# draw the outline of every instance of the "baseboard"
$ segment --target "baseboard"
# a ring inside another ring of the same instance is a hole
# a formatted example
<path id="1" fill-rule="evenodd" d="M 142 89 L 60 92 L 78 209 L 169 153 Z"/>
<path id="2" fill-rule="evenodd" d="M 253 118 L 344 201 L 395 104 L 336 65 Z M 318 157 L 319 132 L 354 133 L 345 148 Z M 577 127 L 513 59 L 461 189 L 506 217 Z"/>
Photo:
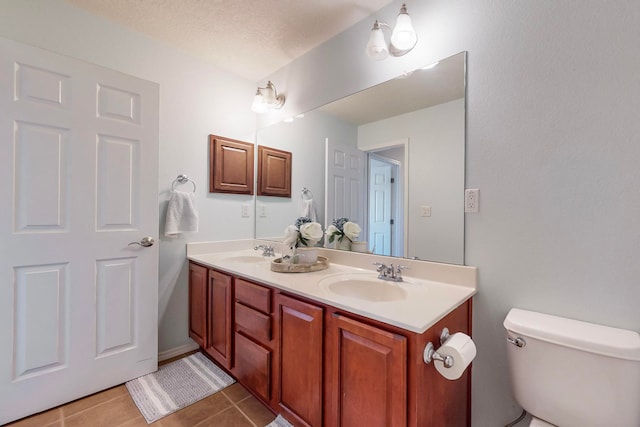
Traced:
<path id="1" fill-rule="evenodd" d="M 200 347 L 194 342 L 190 342 L 192 343 L 187 344 L 167 350 L 158 353 L 158 361 L 161 362 L 172 358 L 198 349 Z"/>

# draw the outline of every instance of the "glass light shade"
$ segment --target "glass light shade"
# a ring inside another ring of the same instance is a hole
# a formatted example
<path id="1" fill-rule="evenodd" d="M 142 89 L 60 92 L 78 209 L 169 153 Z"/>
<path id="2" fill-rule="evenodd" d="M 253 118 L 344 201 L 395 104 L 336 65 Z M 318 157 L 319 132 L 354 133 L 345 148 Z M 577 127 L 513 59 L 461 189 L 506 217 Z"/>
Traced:
<path id="1" fill-rule="evenodd" d="M 389 53 L 384 36 L 382 30 L 379 26 L 377 20 L 372 30 L 371 29 L 369 40 L 366 47 L 366 54 L 371 58 L 377 60 L 382 60 L 386 58 Z"/>
<path id="2" fill-rule="evenodd" d="M 261 89 L 262 94 L 264 102 L 267 106 L 274 106 L 278 104 L 275 91 L 273 84 L 269 81 L 266 87 Z"/>
<path id="3" fill-rule="evenodd" d="M 255 96 L 252 104 L 251 109 L 253 112 L 261 114 L 266 112 L 268 111 L 268 107 L 265 101 L 260 89 L 258 89 Z"/>
<path id="4" fill-rule="evenodd" d="M 410 16 L 406 13 L 400 13 L 398 16 L 397 21 L 391 36 L 391 44 L 397 49 L 401 51 L 409 50 L 413 48 L 417 42 L 417 35 L 412 25 Z"/>

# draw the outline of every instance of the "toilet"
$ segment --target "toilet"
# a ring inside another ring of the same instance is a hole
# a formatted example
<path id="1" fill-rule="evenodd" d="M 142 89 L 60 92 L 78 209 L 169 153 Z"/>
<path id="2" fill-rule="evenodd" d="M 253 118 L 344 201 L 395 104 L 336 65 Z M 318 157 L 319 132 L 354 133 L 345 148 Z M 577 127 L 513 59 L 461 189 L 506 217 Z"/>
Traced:
<path id="1" fill-rule="evenodd" d="M 507 356 L 512 390 L 516 400 L 533 418 L 529 425 L 537 427 L 607 427 L 611 426 L 630 427 L 640 427 L 640 333 L 515 308 L 510 310 L 504 321 L 507 337 Z"/>

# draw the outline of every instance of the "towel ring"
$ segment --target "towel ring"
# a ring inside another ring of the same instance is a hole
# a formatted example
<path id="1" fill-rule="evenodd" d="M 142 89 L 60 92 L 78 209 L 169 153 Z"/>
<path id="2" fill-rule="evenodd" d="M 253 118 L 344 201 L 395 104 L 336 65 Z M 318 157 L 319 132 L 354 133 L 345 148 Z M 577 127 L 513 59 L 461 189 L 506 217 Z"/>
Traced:
<path id="1" fill-rule="evenodd" d="M 304 187 L 303 188 L 301 191 L 301 196 L 302 200 L 305 200 L 305 195 L 307 195 L 308 198 L 306 200 L 313 199 L 313 194 L 308 188 Z"/>
<path id="2" fill-rule="evenodd" d="M 177 176 L 177 177 L 172 183 L 172 190 L 175 190 L 176 183 L 182 184 L 186 184 L 187 182 L 191 182 L 193 185 L 193 192 L 196 192 L 196 185 L 194 181 L 190 179 L 187 175 L 181 174 Z"/>

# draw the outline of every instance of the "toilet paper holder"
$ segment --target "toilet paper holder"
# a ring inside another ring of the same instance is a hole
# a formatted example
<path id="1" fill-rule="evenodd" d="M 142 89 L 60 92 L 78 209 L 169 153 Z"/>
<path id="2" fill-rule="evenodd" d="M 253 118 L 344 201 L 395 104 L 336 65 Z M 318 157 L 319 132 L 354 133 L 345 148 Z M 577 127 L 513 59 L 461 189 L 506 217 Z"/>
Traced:
<path id="1" fill-rule="evenodd" d="M 432 342 L 428 342 L 423 352 L 423 359 L 426 364 L 430 364 L 434 360 L 441 361 L 445 368 L 451 368 L 454 363 L 453 357 L 448 355 L 447 356 L 443 356 L 436 352 L 435 348 Z M 440 338 L 440 345 L 442 345 L 449 339 L 450 335 L 448 328 L 444 328 L 441 333 Z"/>

